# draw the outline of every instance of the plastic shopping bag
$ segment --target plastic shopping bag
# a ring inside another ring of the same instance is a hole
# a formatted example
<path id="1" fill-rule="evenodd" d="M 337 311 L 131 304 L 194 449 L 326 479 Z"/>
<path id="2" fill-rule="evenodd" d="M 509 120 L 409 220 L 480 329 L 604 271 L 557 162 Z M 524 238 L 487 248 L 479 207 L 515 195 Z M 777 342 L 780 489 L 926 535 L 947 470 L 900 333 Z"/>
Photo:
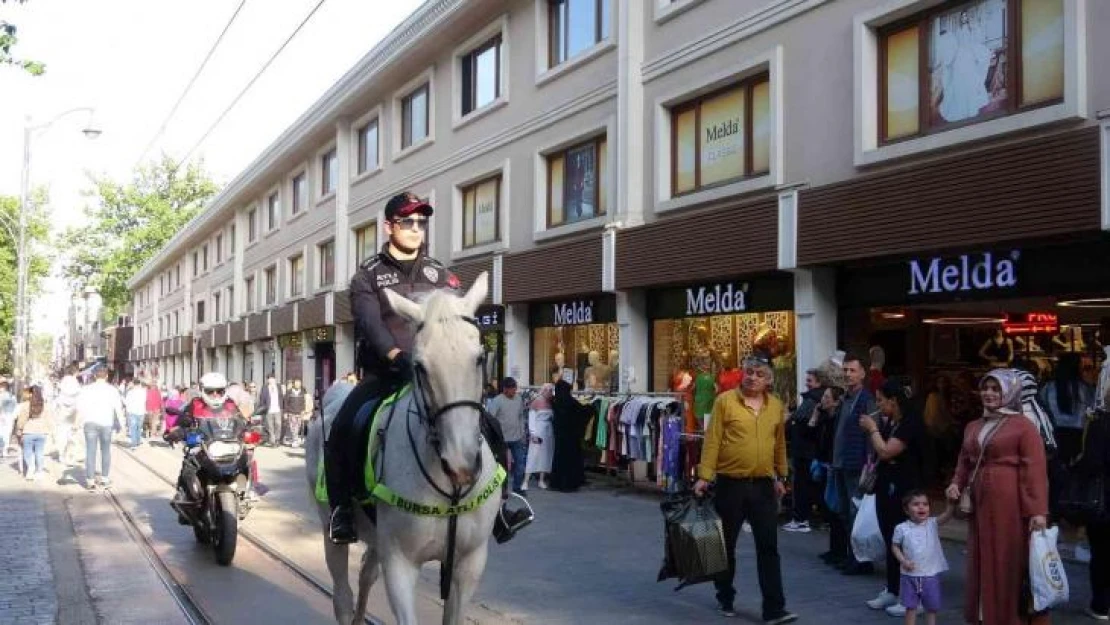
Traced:
<path id="1" fill-rule="evenodd" d="M 856 559 L 861 562 L 880 562 L 885 558 L 886 546 L 879 526 L 874 495 L 867 495 L 862 498 L 851 533 L 851 546 Z"/>
<path id="2" fill-rule="evenodd" d="M 1033 532 L 1030 538 L 1029 563 L 1030 586 L 1032 594 L 1034 612 L 1040 612 L 1065 603 L 1069 600 L 1069 586 L 1063 562 L 1057 550 L 1058 527 L 1052 527 L 1045 530 Z"/>
<path id="3" fill-rule="evenodd" d="M 676 590 L 689 585 L 710 581 L 719 573 L 727 570 L 728 563 L 722 523 L 714 508 L 712 497 L 696 497 L 690 492 L 673 495 L 660 504 L 664 516 L 665 542 L 665 554 L 664 563 L 656 581 L 677 577 L 680 583 Z"/>

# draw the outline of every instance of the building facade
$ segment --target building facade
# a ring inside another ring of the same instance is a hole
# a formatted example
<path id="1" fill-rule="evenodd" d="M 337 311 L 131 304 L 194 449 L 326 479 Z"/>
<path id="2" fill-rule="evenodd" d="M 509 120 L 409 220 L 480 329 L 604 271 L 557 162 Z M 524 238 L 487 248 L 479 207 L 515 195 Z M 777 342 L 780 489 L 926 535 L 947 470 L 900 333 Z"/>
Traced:
<path id="1" fill-rule="evenodd" d="M 492 294 L 479 317 L 496 372 L 538 384 L 558 373 L 586 388 L 637 391 L 685 389 L 696 382 L 725 387 L 742 356 L 759 347 L 776 355 L 778 391 L 792 398 L 802 371 L 840 347 L 884 346 L 889 370 L 922 380 L 947 364 L 973 359 L 985 332 L 1033 344 L 1061 337 L 1006 335 L 1003 316 L 1051 313 L 1093 347 L 1109 287 L 1096 261 L 1110 251 L 1110 81 L 1094 61 L 1109 58 L 1110 4 L 1088 0 L 429 0 L 375 47 L 133 278 L 134 365 L 176 385 L 217 369 L 233 380 L 302 379 L 309 388 L 323 388 L 354 367 L 354 337 L 347 285 L 357 266 L 383 245 L 382 209 L 390 196 L 409 189 L 435 205 L 428 248 L 467 284 L 489 272 Z"/>

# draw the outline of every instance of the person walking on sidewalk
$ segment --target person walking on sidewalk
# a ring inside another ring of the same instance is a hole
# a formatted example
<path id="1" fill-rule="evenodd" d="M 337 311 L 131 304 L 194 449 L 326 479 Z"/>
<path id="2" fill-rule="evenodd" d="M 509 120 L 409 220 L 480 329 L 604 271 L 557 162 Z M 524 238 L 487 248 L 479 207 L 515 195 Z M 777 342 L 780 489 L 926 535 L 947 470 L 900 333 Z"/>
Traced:
<path id="1" fill-rule="evenodd" d="M 52 412 L 46 404 L 41 386 L 36 385 L 29 387 L 31 396 L 29 401 L 20 404 L 18 408 L 15 429 L 16 436 L 22 441 L 25 476 L 28 481 L 39 479 L 47 474 L 45 464 L 45 449 L 47 438 L 53 435 L 54 427 Z"/>
<path id="2" fill-rule="evenodd" d="M 777 515 L 788 472 L 785 436 L 785 408 L 781 400 L 769 392 L 774 378 L 769 355 L 757 353 L 744 360 L 744 377 L 740 389 L 720 394 L 714 402 L 709 428 L 705 439 L 694 492 L 699 496 L 705 495 L 711 481 L 716 480 L 716 508 L 722 520 L 729 568 L 715 579 L 718 609 L 724 616 L 735 616 L 733 604 L 736 593 L 733 583 L 736 570 L 736 544 L 741 525 L 746 521 L 750 523 L 756 547 L 758 579 L 762 597 L 762 615 L 765 623 L 776 625 L 796 621 L 796 615 L 786 611 L 777 541 Z"/>
<path id="3" fill-rule="evenodd" d="M 133 452 L 140 444 L 146 413 L 147 391 L 143 384 L 133 384 L 126 392 L 124 399 L 125 408 L 127 415 L 126 419 L 129 438 L 129 447 Z"/>
<path id="4" fill-rule="evenodd" d="M 792 498 L 791 520 L 782 527 L 787 532 L 807 533 L 811 531 L 809 520 L 816 495 L 816 486 L 811 476 L 810 466 L 816 457 L 817 447 L 817 429 L 809 426 L 810 419 L 815 416 L 822 398 L 828 386 L 821 371 L 815 368 L 806 371 L 805 385 L 806 389 L 801 395 L 801 401 L 790 419 Z"/>
<path id="5" fill-rule="evenodd" d="M 94 374 L 94 382 L 82 389 L 78 396 L 77 405 L 77 418 L 83 424 L 86 447 L 85 467 L 86 471 L 86 488 L 93 490 L 97 484 L 104 487 L 110 486 L 111 440 L 114 427 L 125 415 L 124 407 L 118 390 L 108 383 L 108 371 L 106 367 L 98 367 Z M 98 478 L 95 471 L 98 448 L 102 467 Z"/>
<path id="6" fill-rule="evenodd" d="M 282 408 L 284 412 L 285 427 L 286 435 L 282 438 L 282 443 L 291 447 L 297 447 L 301 445 L 300 439 L 301 425 L 306 415 L 306 409 L 311 410 L 310 406 L 311 402 L 299 378 L 294 378 L 289 384 L 282 402 Z"/>
<path id="7" fill-rule="evenodd" d="M 163 397 L 158 385 L 157 377 L 151 376 L 142 381 L 146 389 L 145 420 L 143 424 L 144 436 L 150 437 L 161 436 L 163 425 Z"/>
<path id="8" fill-rule="evenodd" d="M 18 409 L 18 403 L 15 397 L 10 391 L 10 383 L 6 380 L 0 380 L 0 458 L 6 458 L 8 449 L 12 442 L 17 409 Z"/>
<path id="9" fill-rule="evenodd" d="M 850 353 L 843 360 L 843 368 L 848 387 L 839 407 L 834 433 L 833 456 L 830 475 L 836 495 L 836 509 L 829 531 L 837 533 L 836 545 L 845 545 L 845 551 L 840 554 L 835 562 L 845 575 L 861 575 L 873 573 L 874 568 L 870 562 L 859 563 L 852 553 L 848 536 L 855 520 L 856 508 L 852 498 L 859 484 L 866 455 L 867 438 L 859 424 L 860 416 L 874 412 L 876 408 L 874 397 L 866 387 L 868 367 L 861 357 Z"/>
<path id="10" fill-rule="evenodd" d="M 501 385 L 502 393 L 489 402 L 489 412 L 499 422 L 506 444 L 510 450 L 512 461 L 511 471 L 512 477 L 512 491 L 521 494 L 526 486 L 524 482 L 528 441 L 526 439 L 523 418 L 524 409 L 523 398 L 518 395 L 518 384 L 514 378 L 506 376 Z"/>
<path id="11" fill-rule="evenodd" d="M 260 398 L 256 408 L 256 414 L 262 414 L 264 426 L 267 437 L 267 444 L 271 447 L 278 447 L 281 441 L 282 423 L 282 397 L 280 388 L 274 375 L 270 374 L 266 379 L 266 383 L 260 393 Z"/>

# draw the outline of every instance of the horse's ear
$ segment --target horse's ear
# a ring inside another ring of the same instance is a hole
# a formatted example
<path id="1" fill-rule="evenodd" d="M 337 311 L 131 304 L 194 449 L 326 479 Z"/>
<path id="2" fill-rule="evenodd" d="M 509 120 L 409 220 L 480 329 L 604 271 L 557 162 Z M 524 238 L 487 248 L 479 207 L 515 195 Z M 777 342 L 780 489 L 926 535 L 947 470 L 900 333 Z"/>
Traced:
<path id="1" fill-rule="evenodd" d="M 468 314 L 474 314 L 486 298 L 489 292 L 489 281 L 488 272 L 482 272 L 464 297 L 464 305 Z"/>
<path id="2" fill-rule="evenodd" d="M 390 289 L 384 289 L 388 301 L 393 310 L 411 323 L 416 324 L 422 323 L 424 316 L 422 307 L 420 305 Z"/>

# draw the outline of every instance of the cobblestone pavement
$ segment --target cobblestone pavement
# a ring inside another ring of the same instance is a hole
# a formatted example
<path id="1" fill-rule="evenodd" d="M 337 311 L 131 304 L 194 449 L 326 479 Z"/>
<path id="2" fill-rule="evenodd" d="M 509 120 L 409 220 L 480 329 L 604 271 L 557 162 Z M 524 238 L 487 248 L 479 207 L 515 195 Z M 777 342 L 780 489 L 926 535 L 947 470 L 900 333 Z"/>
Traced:
<path id="1" fill-rule="evenodd" d="M 0 569 L 0 625 L 53 625 L 58 607 L 48 544 L 48 537 L 43 499 L 25 486 L 17 472 L 17 463 L 6 458 L 0 468 Z"/>

